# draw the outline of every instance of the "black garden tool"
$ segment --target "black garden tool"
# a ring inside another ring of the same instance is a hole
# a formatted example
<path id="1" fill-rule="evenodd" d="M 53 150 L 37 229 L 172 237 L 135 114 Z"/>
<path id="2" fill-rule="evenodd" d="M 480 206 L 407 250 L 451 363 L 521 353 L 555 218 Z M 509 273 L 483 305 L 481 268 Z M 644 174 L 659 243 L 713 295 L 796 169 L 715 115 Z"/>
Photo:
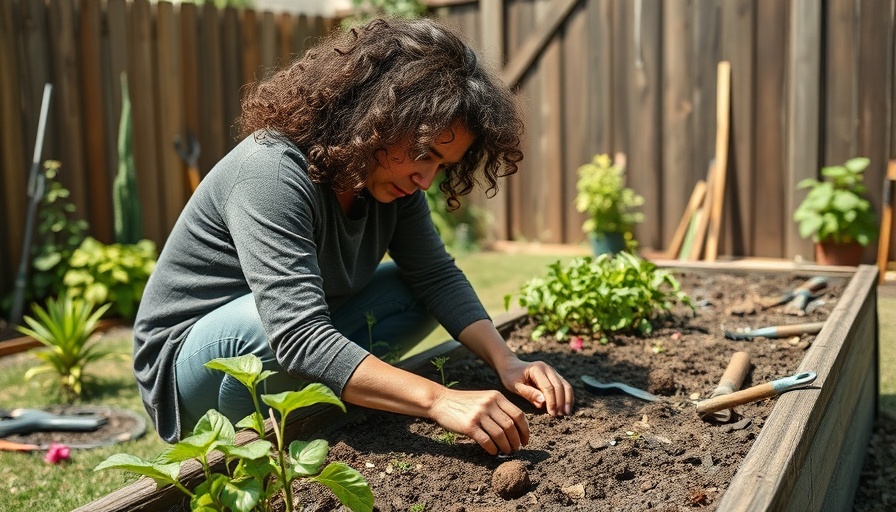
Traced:
<path id="1" fill-rule="evenodd" d="M 773 338 L 783 338 L 793 336 L 798 336 L 804 334 L 818 334 L 826 323 L 822 322 L 814 323 L 796 324 L 776 326 L 772 326 L 749 330 L 741 332 L 725 329 L 724 334 L 727 339 L 736 340 L 751 340 L 758 337 Z"/>
<path id="2" fill-rule="evenodd" d="M 0 411 L 0 437 L 16 434 L 21 434 L 42 431 L 93 431 L 106 423 L 106 419 L 96 415 L 88 414 L 55 414 L 36 409 L 16 409 L 11 411 Z"/>

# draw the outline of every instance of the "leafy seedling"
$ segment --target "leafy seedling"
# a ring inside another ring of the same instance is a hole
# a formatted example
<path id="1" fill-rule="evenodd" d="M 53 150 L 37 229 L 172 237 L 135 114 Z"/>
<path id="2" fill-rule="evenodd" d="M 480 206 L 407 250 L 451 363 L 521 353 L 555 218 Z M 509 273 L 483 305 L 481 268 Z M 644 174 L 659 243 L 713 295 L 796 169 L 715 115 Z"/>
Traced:
<path id="1" fill-rule="evenodd" d="M 448 356 L 438 356 L 430 361 L 439 371 L 442 383 L 445 387 L 450 388 L 457 384 L 458 381 L 447 382 L 444 370 L 445 363 L 450 359 Z"/>

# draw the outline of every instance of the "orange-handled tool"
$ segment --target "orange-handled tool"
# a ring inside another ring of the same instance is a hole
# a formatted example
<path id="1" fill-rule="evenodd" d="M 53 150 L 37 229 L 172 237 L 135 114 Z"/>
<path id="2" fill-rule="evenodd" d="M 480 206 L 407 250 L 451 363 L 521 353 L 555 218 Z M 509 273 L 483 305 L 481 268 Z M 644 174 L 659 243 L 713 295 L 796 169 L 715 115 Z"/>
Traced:
<path id="1" fill-rule="evenodd" d="M 815 372 L 808 371 L 755 386 L 747 389 L 705 400 L 697 404 L 696 408 L 698 415 L 702 417 L 724 409 L 729 409 L 736 406 L 757 401 L 766 398 L 772 397 L 789 390 L 807 386 L 813 382 L 817 376 Z"/>

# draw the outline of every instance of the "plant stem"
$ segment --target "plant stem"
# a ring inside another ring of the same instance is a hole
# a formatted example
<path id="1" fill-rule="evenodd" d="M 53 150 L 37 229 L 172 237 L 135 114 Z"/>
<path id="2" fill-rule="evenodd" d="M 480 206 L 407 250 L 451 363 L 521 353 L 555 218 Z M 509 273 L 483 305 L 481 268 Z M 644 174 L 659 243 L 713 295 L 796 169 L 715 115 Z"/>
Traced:
<path id="1" fill-rule="evenodd" d="M 278 456 L 280 467 L 280 478 L 283 483 L 287 512 L 294 512 L 293 497 L 291 483 L 287 478 L 287 469 L 283 445 L 283 439 L 285 432 L 280 432 L 280 427 L 275 417 L 273 408 L 269 408 L 269 413 L 277 441 L 278 449 Z"/>

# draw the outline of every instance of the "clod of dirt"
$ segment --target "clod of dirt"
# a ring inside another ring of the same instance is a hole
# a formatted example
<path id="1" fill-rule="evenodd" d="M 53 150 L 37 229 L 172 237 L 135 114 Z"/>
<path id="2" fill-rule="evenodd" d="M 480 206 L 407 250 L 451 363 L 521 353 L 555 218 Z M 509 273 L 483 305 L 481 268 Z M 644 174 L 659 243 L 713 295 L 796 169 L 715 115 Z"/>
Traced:
<path id="1" fill-rule="evenodd" d="M 675 394 L 676 388 L 676 384 L 674 372 L 668 368 L 663 367 L 651 370 L 648 377 L 648 391 L 656 395 L 661 395 L 670 396 Z"/>
<path id="2" fill-rule="evenodd" d="M 527 491 L 531 484 L 527 470 L 523 463 L 517 460 L 511 460 L 503 463 L 497 467 L 492 477 L 492 489 L 500 496 L 505 499 L 512 499 L 520 497 Z"/>

